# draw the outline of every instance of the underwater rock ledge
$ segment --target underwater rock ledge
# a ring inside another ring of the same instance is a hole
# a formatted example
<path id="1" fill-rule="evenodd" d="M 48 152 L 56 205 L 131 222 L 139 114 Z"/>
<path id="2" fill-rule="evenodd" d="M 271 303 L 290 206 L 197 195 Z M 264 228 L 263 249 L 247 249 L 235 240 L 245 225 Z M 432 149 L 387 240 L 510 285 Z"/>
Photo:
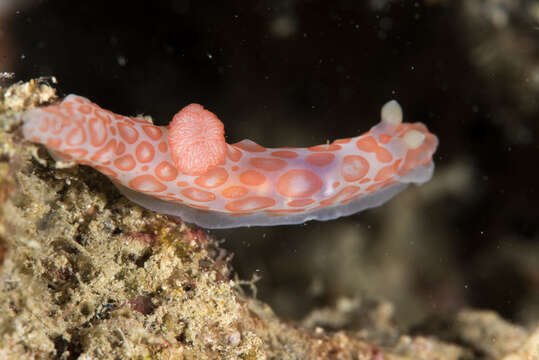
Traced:
<path id="1" fill-rule="evenodd" d="M 243 292 L 229 265 L 230 254 L 203 230 L 183 224 L 180 220 L 143 209 L 124 198 L 106 177 L 88 167 L 57 163 L 49 157 L 43 147 L 23 141 L 20 131 L 22 111 L 56 101 L 55 90 L 41 79 L 0 88 L 0 359 L 377 359 L 448 359 L 501 358 L 514 360 L 539 358 L 539 330 L 534 332 L 506 322 L 493 313 L 468 310 L 453 316 L 444 327 L 419 336 L 400 333 L 392 321 L 392 305 L 384 301 L 370 303 L 357 300 L 354 307 L 319 310 L 307 317 L 317 321 L 305 322 L 303 326 L 279 319 L 267 305 Z M 336 320 L 344 317 L 368 318 L 360 328 L 341 330 Z M 487 326 L 497 340 L 475 335 Z"/>

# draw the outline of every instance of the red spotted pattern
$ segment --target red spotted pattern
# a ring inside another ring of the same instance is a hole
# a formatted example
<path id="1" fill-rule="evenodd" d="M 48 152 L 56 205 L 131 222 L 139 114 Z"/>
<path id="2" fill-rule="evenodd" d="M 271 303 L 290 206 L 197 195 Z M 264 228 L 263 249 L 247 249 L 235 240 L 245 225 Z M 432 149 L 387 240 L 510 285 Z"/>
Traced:
<path id="1" fill-rule="evenodd" d="M 317 174 L 309 170 L 297 169 L 293 170 L 290 170 L 279 177 L 277 184 L 277 191 L 283 196 L 287 198 L 292 198 L 307 197 L 313 195 L 321 189 L 323 183 Z"/>
<path id="2" fill-rule="evenodd" d="M 409 173 L 419 166 L 428 164 L 437 145 L 437 139 L 422 124 L 401 124 L 393 131 L 377 132 L 373 129 L 362 136 L 336 140 L 332 143 L 302 148 L 285 147 L 277 149 L 268 149 L 250 140 L 244 140 L 233 145 L 225 144 L 224 160 L 202 173 L 184 173 L 176 165 L 181 159 L 181 151 L 170 157 L 176 142 L 167 137 L 169 128 L 155 126 L 142 119 L 126 117 L 109 112 L 81 97 L 70 96 L 61 104 L 42 108 L 38 120 L 26 136 L 33 141 L 42 143 L 68 159 L 92 166 L 118 183 L 140 192 L 155 196 L 162 200 L 193 207 L 202 212 L 212 211 L 239 217 L 261 213 L 269 217 L 285 217 L 349 203 L 398 183 L 398 177 Z M 399 153 L 391 148 L 393 143 L 400 141 L 409 130 L 421 131 L 426 137 L 421 147 Z M 195 104 L 189 109 L 201 111 L 202 107 Z M 203 109 L 213 120 L 215 115 Z"/>

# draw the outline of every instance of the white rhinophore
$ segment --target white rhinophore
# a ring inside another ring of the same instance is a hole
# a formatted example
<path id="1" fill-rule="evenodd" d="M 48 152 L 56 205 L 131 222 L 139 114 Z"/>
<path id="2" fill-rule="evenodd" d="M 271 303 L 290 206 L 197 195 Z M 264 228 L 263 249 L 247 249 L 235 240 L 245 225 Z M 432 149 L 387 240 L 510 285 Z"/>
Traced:
<path id="1" fill-rule="evenodd" d="M 395 127 L 401 124 L 403 119 L 403 114 L 402 109 L 399 103 L 395 100 L 391 100 L 384 105 L 381 109 L 381 118 L 382 122 Z"/>
<path id="2" fill-rule="evenodd" d="M 409 130 L 403 137 L 404 142 L 405 142 L 409 149 L 415 149 L 421 146 L 423 143 L 425 139 L 425 134 L 417 130 Z"/>

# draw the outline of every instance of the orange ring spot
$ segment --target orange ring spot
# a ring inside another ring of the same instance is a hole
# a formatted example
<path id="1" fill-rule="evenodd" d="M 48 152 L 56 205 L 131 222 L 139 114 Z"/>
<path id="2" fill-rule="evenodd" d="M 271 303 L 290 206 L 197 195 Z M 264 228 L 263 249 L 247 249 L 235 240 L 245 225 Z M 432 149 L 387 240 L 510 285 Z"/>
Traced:
<path id="1" fill-rule="evenodd" d="M 73 107 L 74 105 L 72 102 L 64 100 L 60 105 L 61 108 L 67 112 L 70 116 L 74 117 L 75 115 Z"/>
<path id="2" fill-rule="evenodd" d="M 142 163 L 146 163 L 152 161 L 155 155 L 155 150 L 152 144 L 147 141 L 142 141 L 137 145 L 135 153 L 136 155 L 137 160 Z"/>
<path id="3" fill-rule="evenodd" d="M 66 141 L 68 145 L 73 146 L 77 146 L 85 142 L 86 140 L 86 135 L 84 131 L 81 126 L 77 126 L 69 132 L 66 137 Z"/>
<path id="4" fill-rule="evenodd" d="M 150 125 L 143 125 L 142 128 L 146 135 L 151 139 L 155 141 L 156 141 L 160 140 L 162 136 L 162 132 L 160 128 L 158 126 Z"/>
<path id="5" fill-rule="evenodd" d="M 370 136 L 364 136 L 362 137 L 356 141 L 356 145 L 359 150 L 366 152 L 375 152 L 378 146 L 374 137 Z"/>
<path id="6" fill-rule="evenodd" d="M 89 118 L 88 124 L 89 136 L 91 144 L 95 147 L 98 147 L 104 144 L 106 140 L 108 135 L 107 130 L 103 121 L 95 117 Z"/>
<path id="7" fill-rule="evenodd" d="M 275 171 L 280 170 L 285 167 L 287 166 L 287 162 L 283 160 L 279 159 L 268 158 L 254 157 L 249 160 L 249 163 L 253 166 L 259 169 L 267 171 Z"/>
<path id="8" fill-rule="evenodd" d="M 135 168 L 136 164 L 136 162 L 133 156 L 129 154 L 127 154 L 119 158 L 115 159 L 113 163 L 115 167 L 122 171 L 129 171 Z"/>
<path id="9" fill-rule="evenodd" d="M 335 155 L 330 153 L 314 153 L 316 154 L 311 154 L 307 156 L 306 160 L 312 165 L 317 166 L 326 166 L 333 162 L 335 158 Z"/>
<path id="10" fill-rule="evenodd" d="M 123 139 L 129 144 L 133 144 L 138 138 L 139 134 L 135 127 L 128 123 L 122 122 L 118 122 L 117 125 L 120 136 Z"/>
<path id="11" fill-rule="evenodd" d="M 208 170 L 204 175 L 198 177 L 193 181 L 200 186 L 206 188 L 214 188 L 218 187 L 222 185 L 227 181 L 229 176 L 227 171 L 223 167 L 213 168 Z"/>
<path id="12" fill-rule="evenodd" d="M 182 189 L 181 194 L 191 200 L 199 202 L 207 202 L 215 200 L 216 196 L 213 193 L 201 190 L 193 187 L 188 187 L 190 188 Z"/>
<path id="13" fill-rule="evenodd" d="M 288 159 L 296 158 L 299 156 L 298 153 L 291 151 L 283 150 L 279 150 L 281 151 L 275 151 L 270 154 L 270 155 L 283 158 L 290 158 Z"/>
<path id="14" fill-rule="evenodd" d="M 341 173 L 344 179 L 349 182 L 353 182 L 361 179 L 368 173 L 370 166 L 367 160 L 363 157 L 359 155 L 348 155 L 344 157 L 341 169 Z"/>
<path id="15" fill-rule="evenodd" d="M 168 147 L 166 142 L 164 141 L 163 141 L 159 143 L 158 148 L 159 151 L 164 153 L 168 151 Z"/>
<path id="16" fill-rule="evenodd" d="M 172 181 L 177 178 L 178 174 L 178 172 L 176 168 L 170 163 L 166 161 L 162 161 L 155 169 L 155 174 L 160 180 L 167 181 Z"/>
<path id="17" fill-rule="evenodd" d="M 111 139 L 107 144 L 96 152 L 95 151 L 94 155 L 89 159 L 95 162 L 99 162 L 104 163 L 111 160 L 111 159 L 116 148 L 116 141 L 115 139 Z"/>
<path id="18" fill-rule="evenodd" d="M 295 199 L 297 200 L 293 200 L 287 203 L 288 206 L 295 207 L 302 207 L 310 205 L 316 201 L 312 199 Z"/>
<path id="19" fill-rule="evenodd" d="M 223 197 L 233 199 L 242 197 L 246 195 L 249 191 L 247 188 L 240 186 L 230 186 L 222 191 L 221 194 Z"/>
<path id="20" fill-rule="evenodd" d="M 262 184 L 266 181 L 266 176 L 260 172 L 253 170 L 249 170 L 242 172 L 239 177 L 240 180 L 243 184 L 251 186 L 258 186 Z"/>
<path id="21" fill-rule="evenodd" d="M 102 109 L 96 106 L 95 106 L 94 110 L 95 116 L 103 121 L 105 125 L 110 125 L 113 121 L 110 115 Z"/>
<path id="22" fill-rule="evenodd" d="M 121 142 L 118 142 L 115 152 L 116 155 L 120 155 L 124 153 L 126 149 L 125 143 Z"/>
<path id="23" fill-rule="evenodd" d="M 269 197 L 251 196 L 253 197 L 248 197 L 244 199 L 228 202 L 225 206 L 226 209 L 232 212 L 251 212 L 270 207 L 275 205 L 275 200 Z"/>
<path id="24" fill-rule="evenodd" d="M 309 170 L 297 169 L 286 171 L 282 176 L 280 176 L 277 182 L 277 191 L 282 195 L 286 197 L 296 198 L 299 197 L 308 197 L 319 191 L 323 184 L 322 180 L 313 172 Z"/>
<path id="25" fill-rule="evenodd" d="M 80 105 L 77 109 L 80 113 L 85 114 L 90 114 L 92 110 L 92 107 L 88 105 Z"/>
<path id="26" fill-rule="evenodd" d="M 388 150 L 383 147 L 379 147 L 376 153 L 377 160 L 384 163 L 390 162 L 393 160 L 393 156 L 392 155 Z"/>
<path id="27" fill-rule="evenodd" d="M 159 181 L 152 175 L 144 174 L 146 175 L 141 175 L 133 179 L 129 183 L 129 187 L 138 191 L 147 192 L 161 192 L 166 190 L 168 187 Z"/>

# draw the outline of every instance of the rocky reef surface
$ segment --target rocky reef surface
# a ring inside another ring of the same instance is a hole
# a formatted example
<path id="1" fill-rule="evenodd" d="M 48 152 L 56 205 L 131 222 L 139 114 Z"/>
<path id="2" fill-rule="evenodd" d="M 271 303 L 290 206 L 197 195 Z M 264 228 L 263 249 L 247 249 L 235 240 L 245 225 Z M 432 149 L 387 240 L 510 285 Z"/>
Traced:
<path id="1" fill-rule="evenodd" d="M 342 298 L 332 307 L 323 307 L 312 311 L 301 321 L 291 321 L 279 318 L 268 305 L 256 299 L 256 278 L 250 281 L 238 279 L 230 264 L 231 255 L 221 243 L 201 229 L 185 224 L 179 219 L 157 214 L 139 207 L 121 196 L 109 180 L 89 167 L 56 163 L 43 147 L 23 140 L 20 130 L 21 115 L 26 109 L 58 101 L 56 90 L 49 84 L 50 80 L 38 79 L 0 88 L 0 359 L 376 359 L 485 359 L 528 360 L 539 359 L 539 328 L 528 323 L 526 327 L 508 322 L 494 312 L 468 309 L 436 319 L 426 319 L 414 329 L 401 329 L 393 319 L 394 306 L 390 301 L 365 298 Z"/>

